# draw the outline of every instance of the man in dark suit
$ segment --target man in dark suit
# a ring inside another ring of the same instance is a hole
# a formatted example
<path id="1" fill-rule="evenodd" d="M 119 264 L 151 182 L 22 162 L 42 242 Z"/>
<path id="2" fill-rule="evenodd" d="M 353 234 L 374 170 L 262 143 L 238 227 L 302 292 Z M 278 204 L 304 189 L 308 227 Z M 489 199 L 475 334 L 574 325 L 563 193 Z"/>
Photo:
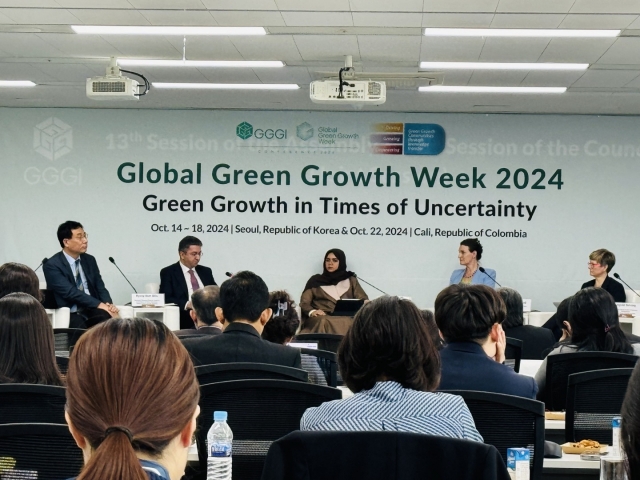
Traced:
<path id="1" fill-rule="evenodd" d="M 455 284 L 446 288 L 438 294 L 435 303 L 435 316 L 436 322 L 447 344 L 440 352 L 441 362 L 441 373 L 440 390 L 472 390 L 506 394 L 535 399 L 538 388 L 534 378 L 515 373 L 513 369 L 503 363 L 505 359 L 506 337 L 501 325 L 506 315 L 506 308 L 502 299 L 494 289 L 484 285 L 463 285 Z"/>
<path id="2" fill-rule="evenodd" d="M 236 362 L 251 362 L 273 364 L 301 368 L 301 357 L 298 349 L 272 343 L 262 339 L 261 336 L 264 326 L 272 316 L 272 311 L 269 307 L 269 294 L 267 286 L 261 278 L 252 272 L 242 271 L 223 283 L 220 289 L 220 301 L 225 329 L 222 335 L 187 338 L 183 340 L 183 344 L 194 358 L 194 363 L 201 365 Z"/>
<path id="3" fill-rule="evenodd" d="M 193 328 L 193 323 L 188 311 L 188 302 L 191 295 L 194 291 L 209 285 L 216 285 L 210 268 L 199 265 L 202 255 L 202 242 L 194 236 L 187 236 L 179 242 L 179 262 L 162 269 L 160 273 L 160 287 L 159 291 L 165 295 L 165 303 L 175 303 L 180 309 L 180 329 L 187 329 Z"/>
<path id="4" fill-rule="evenodd" d="M 219 290 L 221 289 L 217 286 L 211 285 L 195 291 L 191 296 L 191 310 L 189 310 L 190 316 L 195 326 L 195 330 L 192 328 L 172 332 L 179 337 L 194 336 L 219 335 L 223 330 L 223 326 L 219 319 L 222 318 L 222 310 L 220 307 Z"/>
<path id="5" fill-rule="evenodd" d="M 43 269 L 48 289 L 53 291 L 55 300 L 58 307 L 69 307 L 71 311 L 70 328 L 88 328 L 100 322 L 118 314 L 118 309 L 114 305 L 101 277 L 97 263 L 94 257 L 86 253 L 88 245 L 88 236 L 79 222 L 71 221 L 66 221 L 58 227 L 57 235 L 62 251 L 54 255 L 43 265 Z"/>

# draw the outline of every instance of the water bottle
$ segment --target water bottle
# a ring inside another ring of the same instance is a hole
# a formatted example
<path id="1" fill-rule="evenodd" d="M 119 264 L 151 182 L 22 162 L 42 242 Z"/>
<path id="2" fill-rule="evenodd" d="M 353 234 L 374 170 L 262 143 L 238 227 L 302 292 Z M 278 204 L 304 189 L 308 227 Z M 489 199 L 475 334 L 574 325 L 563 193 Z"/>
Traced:
<path id="1" fill-rule="evenodd" d="M 611 455 L 609 456 L 616 457 L 620 457 L 621 455 L 620 436 L 621 438 L 621 420 L 622 420 L 620 416 L 614 416 L 612 419 L 612 438 Z"/>
<path id="2" fill-rule="evenodd" d="M 216 411 L 213 415 L 214 422 L 207 435 L 207 480 L 231 480 L 232 476 L 232 448 L 233 434 L 227 423 L 227 411 Z"/>

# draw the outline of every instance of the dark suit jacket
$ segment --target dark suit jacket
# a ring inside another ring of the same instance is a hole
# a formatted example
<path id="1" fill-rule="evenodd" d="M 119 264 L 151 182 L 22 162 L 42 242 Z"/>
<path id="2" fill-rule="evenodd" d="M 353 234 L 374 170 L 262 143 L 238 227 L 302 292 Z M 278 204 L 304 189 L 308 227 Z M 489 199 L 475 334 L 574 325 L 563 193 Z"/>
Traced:
<path id="1" fill-rule="evenodd" d="M 272 343 L 262 339 L 255 328 L 248 324 L 231 322 L 225 329 L 222 335 L 208 336 L 201 336 L 182 339 L 183 344 L 194 360 L 194 364 L 199 365 L 240 362 L 249 362 L 273 364 L 301 369 L 301 359 L 299 349 Z"/>
<path id="2" fill-rule="evenodd" d="M 184 310 L 185 304 L 189 301 L 188 288 L 185 277 L 179 262 L 164 268 L 160 271 L 160 285 L 159 292 L 165 294 L 165 303 L 174 303 L 178 305 L 181 310 Z M 203 286 L 216 285 L 210 268 L 199 265 L 194 268 L 203 283 Z"/>
<path id="3" fill-rule="evenodd" d="M 522 325 L 520 326 L 506 328 L 505 333 L 507 337 L 518 339 L 523 341 L 522 359 L 543 360 L 543 352 L 553 346 L 556 341 L 554 334 L 550 329 L 529 325 Z"/>
<path id="4" fill-rule="evenodd" d="M 480 345 L 474 342 L 457 342 L 449 344 L 440 351 L 441 359 L 441 375 L 440 390 L 472 390 L 499 393 L 535 399 L 538 388 L 534 378 L 518 374 L 510 367 L 499 363 L 488 357 Z"/>
<path id="5" fill-rule="evenodd" d="M 610 293 L 614 297 L 615 302 L 622 303 L 626 302 L 626 293 L 623 285 L 619 282 L 608 276 L 603 283 L 601 288 Z M 595 286 L 595 279 L 590 281 L 583 284 L 581 289 L 583 289 Z"/>
<path id="6" fill-rule="evenodd" d="M 51 257 L 43 266 L 43 270 L 48 289 L 52 290 L 58 307 L 71 307 L 76 304 L 80 308 L 95 308 L 101 303 L 112 303 L 112 299 L 104 284 L 96 261 L 94 257 L 86 253 L 80 255 L 82 269 L 86 278 L 90 294 L 85 293 L 77 289 L 74 273 L 63 252 L 61 251 Z"/>
<path id="7" fill-rule="evenodd" d="M 172 332 L 177 336 L 181 337 L 190 336 L 202 336 L 219 335 L 222 333 L 222 329 L 215 327 L 209 326 L 205 326 L 197 329 L 194 328 L 177 330 Z"/>

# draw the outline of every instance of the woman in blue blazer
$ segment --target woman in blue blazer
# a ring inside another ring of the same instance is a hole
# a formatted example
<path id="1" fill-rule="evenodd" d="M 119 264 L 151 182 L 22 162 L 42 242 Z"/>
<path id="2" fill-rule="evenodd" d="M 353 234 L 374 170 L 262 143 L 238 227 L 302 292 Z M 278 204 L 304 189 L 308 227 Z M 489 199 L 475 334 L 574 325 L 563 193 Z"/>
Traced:
<path id="1" fill-rule="evenodd" d="M 469 238 L 462 241 L 459 247 L 458 254 L 459 262 L 466 268 L 454 270 L 450 278 L 450 285 L 455 284 L 483 284 L 495 288 L 496 271 L 491 269 L 484 269 L 484 273 L 479 270 L 479 262 L 482 256 L 483 247 L 477 238 Z"/>

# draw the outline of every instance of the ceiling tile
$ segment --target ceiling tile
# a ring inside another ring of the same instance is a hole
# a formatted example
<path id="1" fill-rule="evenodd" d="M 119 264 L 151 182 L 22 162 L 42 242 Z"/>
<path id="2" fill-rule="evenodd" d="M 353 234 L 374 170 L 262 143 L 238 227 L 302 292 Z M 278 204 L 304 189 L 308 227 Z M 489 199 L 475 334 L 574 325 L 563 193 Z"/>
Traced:
<path id="1" fill-rule="evenodd" d="M 357 37 L 353 35 L 295 35 L 294 40 L 304 61 L 334 61 L 340 64 L 344 64 L 344 55 L 352 55 L 354 61 L 360 61 L 360 56 Z"/>
<path id="2" fill-rule="evenodd" d="M 467 85 L 478 86 L 519 86 L 522 81 L 527 75 L 527 71 L 498 71 L 481 70 L 477 71 L 474 71 Z"/>
<path id="3" fill-rule="evenodd" d="M 262 83 L 295 83 L 303 85 L 309 84 L 311 80 L 311 77 L 307 68 L 305 67 L 286 67 L 279 69 L 255 69 L 254 73 Z"/>
<path id="4" fill-rule="evenodd" d="M 376 11 L 395 12 L 423 12 L 423 0 L 394 0 L 392 3 L 387 0 L 350 0 L 351 8 L 352 11 L 359 11 L 372 12 Z"/>
<path id="5" fill-rule="evenodd" d="M 144 74 L 151 82 L 174 82 L 178 83 L 187 82 L 207 82 L 209 81 L 205 75 L 198 69 L 194 68 L 178 68 L 156 67 L 132 67 L 131 70 Z"/>
<path id="6" fill-rule="evenodd" d="M 469 13 L 423 13 L 422 26 L 427 27 L 438 28 L 442 27 L 447 28 L 489 28 L 493 19 L 494 14 L 492 13 L 477 14 Z"/>
<path id="7" fill-rule="evenodd" d="M 311 2 L 307 0 L 275 0 L 277 5 L 281 11 L 289 10 L 294 11 L 350 11 L 351 9 L 349 0 L 325 0 L 321 2 Z"/>
<path id="8" fill-rule="evenodd" d="M 640 73 L 640 71 L 618 70 L 589 70 L 572 85 L 572 87 L 623 87 L 637 77 Z"/>
<path id="9" fill-rule="evenodd" d="M 612 15 L 600 14 L 596 15 L 590 14 L 568 14 L 558 28 L 578 29 L 624 29 L 630 26 L 638 16 L 636 15 Z"/>
<path id="10" fill-rule="evenodd" d="M 594 0 L 576 0 L 569 13 L 633 13 L 640 14 L 640 2 L 637 0 L 614 0 L 610 1 Z"/>
<path id="11" fill-rule="evenodd" d="M 216 36 L 194 36 L 186 38 L 186 58 L 193 60 L 244 60 L 231 41 L 230 37 Z M 179 54 L 177 58 L 182 58 L 183 44 L 183 37 L 175 36 L 166 37 L 168 43 L 172 45 Z M 253 41 L 257 41 L 256 37 Z"/>
<path id="12" fill-rule="evenodd" d="M 493 28 L 546 28 L 550 29 L 557 28 L 566 16 L 562 14 L 500 14 L 496 13 L 491 26 Z"/>
<path id="13" fill-rule="evenodd" d="M 276 11 L 210 11 L 213 18 L 222 26 L 285 26 L 285 23 L 280 12 Z"/>
<path id="14" fill-rule="evenodd" d="M 444 71 L 444 85 L 459 86 L 466 86 L 471 78 L 473 71 L 453 70 L 451 71 Z"/>
<path id="15" fill-rule="evenodd" d="M 64 53 L 40 38 L 34 34 L 22 33 L 0 33 L 0 47 L 8 56 L 17 57 L 59 57 L 64 55 Z"/>
<path id="16" fill-rule="evenodd" d="M 87 25 L 134 25 L 136 26 L 149 25 L 149 21 L 139 12 L 135 10 L 101 9 L 75 9 L 71 10 L 74 16 L 78 18 L 81 23 Z"/>
<path id="17" fill-rule="evenodd" d="M 55 0 L 0 0 L 0 7 L 9 7 L 32 8 L 60 8 L 60 3 Z"/>
<path id="18" fill-rule="evenodd" d="M 65 9 L 41 9 L 19 8 L 5 8 L 0 12 L 18 24 L 36 25 L 59 24 L 74 24 L 78 22 L 78 18 Z"/>
<path id="19" fill-rule="evenodd" d="M 218 24 L 209 11 L 198 10 L 200 11 L 188 10 L 183 11 L 179 10 L 141 10 L 139 11 L 151 25 L 166 26 L 174 25 L 179 26 L 214 26 Z"/>
<path id="20" fill-rule="evenodd" d="M 490 37 L 486 39 L 479 61 L 498 62 L 537 62 L 543 52 L 550 41 L 548 38 L 502 38 Z"/>
<path id="21" fill-rule="evenodd" d="M 67 8 L 85 8 L 92 9 L 90 8 L 115 9 L 134 9 L 133 5 L 127 0 L 55 0 L 60 7 Z"/>
<path id="22" fill-rule="evenodd" d="M 533 1 L 529 0 L 501 0 L 497 8 L 497 12 L 526 13 L 568 13 L 570 9 L 576 0 L 537 0 Z"/>
<path id="23" fill-rule="evenodd" d="M 423 37 L 420 57 L 420 61 L 478 61 L 481 52 L 484 44 L 484 39 L 479 37 Z"/>
<path id="24" fill-rule="evenodd" d="M 44 72 L 35 66 L 25 63 L 4 63 L 0 65 L 0 78 L 3 80 L 30 80 L 36 83 L 49 82 L 54 82 L 58 80 L 56 78 Z M 84 81 L 85 79 L 80 80 Z"/>
<path id="25" fill-rule="evenodd" d="M 218 83 L 261 83 L 259 79 L 256 75 L 253 70 L 249 69 L 200 69 L 201 74 L 205 77 L 207 82 Z"/>
<path id="26" fill-rule="evenodd" d="M 632 29 L 640 29 L 640 17 L 639 17 L 631 23 L 627 28 Z"/>
<path id="27" fill-rule="evenodd" d="M 0 24 L 15 24 L 16 22 L 5 15 L 1 13 L 0 14 Z"/>
<path id="28" fill-rule="evenodd" d="M 352 14 L 354 26 L 368 26 L 391 27 L 421 27 L 423 14 L 409 13 L 385 13 L 363 12 L 355 12 Z"/>
<path id="29" fill-rule="evenodd" d="M 522 82 L 520 86 L 533 86 L 540 87 L 544 86 L 553 87 L 569 87 L 585 73 L 584 71 L 530 71 Z"/>
<path id="30" fill-rule="evenodd" d="M 177 48 L 173 47 L 169 40 L 175 40 L 175 37 L 162 37 L 142 35 L 123 36 L 115 35 L 101 37 L 121 52 L 123 57 L 144 58 L 182 58 L 182 44 Z"/>
<path id="31" fill-rule="evenodd" d="M 426 12 L 450 12 L 448 13 L 458 12 L 492 13 L 496 11 L 499 0 L 477 0 L 473 1 L 465 0 L 424 0 L 423 11 Z"/>
<path id="32" fill-rule="evenodd" d="M 63 52 L 65 57 L 76 58 L 86 57 L 89 58 L 102 57 L 107 58 L 111 56 L 120 56 L 119 50 L 100 36 L 67 34 L 43 33 L 36 35 L 48 44 Z M 34 57 L 45 56 L 35 54 Z"/>
<path id="33" fill-rule="evenodd" d="M 359 35 L 358 41 L 361 58 L 365 61 L 369 62 L 392 61 L 402 61 L 415 62 L 417 68 L 419 62 L 421 42 L 421 37 L 403 36 L 387 36 Z"/>
<path id="34" fill-rule="evenodd" d="M 189 9 L 193 10 L 204 9 L 205 7 L 201 0 L 127 0 L 137 9 L 167 9 L 174 10 Z"/>
<path id="35" fill-rule="evenodd" d="M 271 36 L 270 35 L 258 37 L 229 37 L 230 41 L 245 60 L 279 60 L 287 62 L 297 62 L 302 61 L 298 48 L 292 36 L 284 35 Z"/>
<path id="36" fill-rule="evenodd" d="M 283 18 L 287 26 L 353 26 L 353 20 L 351 12 L 281 12 Z"/>
<path id="37" fill-rule="evenodd" d="M 599 59 L 616 40 L 615 38 L 554 38 L 549 43 L 539 60 L 542 62 L 550 62 L 589 63 L 593 63 Z"/>
<path id="38" fill-rule="evenodd" d="M 640 64 L 640 38 L 617 38 L 613 44 L 598 60 L 598 64 Z"/>
<path id="39" fill-rule="evenodd" d="M 96 76 L 96 72 L 83 64 L 77 63 L 40 63 L 32 65 L 36 68 L 55 80 L 62 82 L 83 82 L 88 78 Z M 106 62 L 101 70 L 100 75 L 105 74 Z"/>
<path id="40" fill-rule="evenodd" d="M 278 10 L 278 6 L 276 5 L 275 0 L 202 0 L 205 7 L 211 10 L 245 10 L 249 11 L 256 10 Z"/>
<path id="41" fill-rule="evenodd" d="M 640 75 L 628 83 L 624 85 L 624 87 L 629 88 L 636 88 L 640 89 Z"/>

